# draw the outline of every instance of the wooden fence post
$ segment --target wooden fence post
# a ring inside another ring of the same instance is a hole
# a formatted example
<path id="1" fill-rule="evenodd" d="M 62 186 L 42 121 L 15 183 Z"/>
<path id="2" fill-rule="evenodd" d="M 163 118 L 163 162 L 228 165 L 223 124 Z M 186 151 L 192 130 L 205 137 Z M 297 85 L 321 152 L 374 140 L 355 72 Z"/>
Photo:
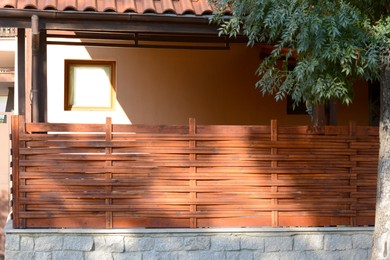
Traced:
<path id="1" fill-rule="evenodd" d="M 20 154 L 19 149 L 25 147 L 25 140 L 22 144 L 20 141 L 20 135 L 24 134 L 26 133 L 25 128 L 25 121 L 24 116 L 20 116 L 14 115 L 16 116 L 12 116 L 12 200 L 13 204 L 12 208 L 13 214 L 12 212 L 13 218 L 13 228 L 25 228 L 26 222 L 24 218 L 22 220 L 20 217 L 20 212 L 25 210 L 25 206 L 21 206 L 19 200 L 25 198 L 25 193 L 21 193 L 19 190 L 20 183 L 19 172 L 20 170 L 25 171 L 25 169 L 20 169 L 19 163 L 22 158 L 20 158 Z"/>
<path id="2" fill-rule="evenodd" d="M 12 118 L 12 126 L 11 124 L 12 130 L 12 212 L 13 224 L 13 228 L 20 228 L 19 215 L 19 116 L 15 115 Z"/>
<path id="3" fill-rule="evenodd" d="M 271 141 L 273 142 L 277 142 L 278 138 L 278 131 L 277 120 L 271 120 Z M 272 210 L 272 226 L 275 227 L 279 226 L 279 215 L 278 210 Z M 275 183 L 278 179 L 278 175 L 274 170 L 271 176 L 271 181 Z M 271 168 L 273 169 L 277 167 L 278 165 L 278 161 L 274 159 L 272 159 L 271 164 Z M 276 208 L 278 203 L 278 199 L 274 198 L 270 201 L 272 201 L 272 208 Z M 271 155 L 277 155 L 278 153 L 277 148 L 273 147 L 271 149 Z M 272 187 L 271 192 L 274 193 L 278 192 L 278 186 L 273 184 Z"/>
<path id="4" fill-rule="evenodd" d="M 192 191 L 197 187 L 197 182 L 196 177 L 197 167 L 195 166 L 190 166 L 189 169 L 189 173 L 191 177 L 190 182 L 190 200 L 194 200 L 198 197 L 196 191 Z M 193 137 L 196 133 L 196 122 L 195 118 L 189 118 L 189 135 Z M 192 165 L 196 160 L 196 153 L 190 151 L 189 155 L 189 159 L 190 165 Z M 197 226 L 197 218 L 195 217 L 191 217 L 190 220 L 190 227 L 192 228 L 196 228 Z M 197 208 L 197 207 L 196 203 L 191 203 L 190 206 L 190 212 L 192 215 L 196 214 Z M 189 143 L 189 149 L 192 150 L 196 147 L 196 140 L 190 140 Z"/>
<path id="5" fill-rule="evenodd" d="M 112 142 L 112 119 L 109 117 L 106 118 L 105 131 L 105 139 L 106 143 L 105 148 L 105 155 L 109 157 L 112 153 L 111 140 Z M 110 169 L 113 164 L 111 159 L 109 159 L 105 161 L 105 169 L 106 167 L 105 176 L 106 180 L 109 181 L 112 179 L 112 173 L 111 169 Z M 113 212 L 107 209 L 106 214 L 106 228 L 113 228 Z M 105 187 L 105 192 L 108 193 L 112 192 L 112 187 L 113 186 L 109 185 Z M 107 198 L 104 203 L 108 206 L 112 204 L 112 200 L 111 198 Z"/>
<path id="6" fill-rule="evenodd" d="M 355 153 L 351 154 L 349 159 L 351 164 L 349 171 L 350 175 L 350 179 L 349 183 L 353 191 L 351 192 L 350 193 L 350 198 L 354 200 L 353 201 L 350 206 L 350 208 L 354 213 L 354 214 L 350 219 L 350 225 L 355 227 L 356 223 L 357 209 L 357 200 L 356 195 L 358 191 L 357 186 L 357 175 L 356 170 L 357 164 L 356 160 L 353 160 L 354 155 L 358 154 L 355 150 Z M 350 150 L 353 150 L 352 143 L 356 141 L 356 122 L 351 121 L 350 123 L 349 121 L 349 134 L 350 138 L 348 144 Z"/>

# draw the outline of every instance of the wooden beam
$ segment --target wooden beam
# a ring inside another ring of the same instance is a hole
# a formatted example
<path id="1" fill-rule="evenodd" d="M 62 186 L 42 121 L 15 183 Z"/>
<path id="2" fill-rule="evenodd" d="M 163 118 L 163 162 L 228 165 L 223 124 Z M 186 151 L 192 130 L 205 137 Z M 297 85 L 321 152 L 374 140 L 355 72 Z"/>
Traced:
<path id="1" fill-rule="evenodd" d="M 168 33 L 193 34 L 200 34 L 217 35 L 218 33 L 216 25 L 204 24 L 179 23 L 163 22 L 154 22 L 150 21 L 134 22 L 130 21 L 126 22 L 118 21 L 81 20 L 83 21 L 71 20 L 65 20 L 58 19 L 54 20 L 43 20 L 43 28 L 50 30 L 87 30 L 98 31 L 96 30 L 105 31 L 118 31 L 144 32 L 153 33 Z"/>
<path id="2" fill-rule="evenodd" d="M 47 122 L 47 47 L 46 34 L 46 30 L 40 30 L 39 37 L 39 76 L 38 80 L 39 92 L 39 101 L 40 101 L 38 105 L 39 113 L 39 122 Z"/>
<path id="3" fill-rule="evenodd" d="M 29 29 L 25 29 L 26 36 L 25 39 L 25 62 L 24 60 L 25 68 L 25 93 L 26 97 L 24 102 L 26 109 L 26 115 L 25 119 L 28 123 L 32 122 L 32 108 L 31 104 L 32 86 L 32 65 L 31 63 L 32 59 L 32 55 L 31 28 L 27 28 Z"/>
<path id="4" fill-rule="evenodd" d="M 126 32 L 109 32 L 87 31 L 78 31 L 50 30 L 47 34 L 47 44 L 54 45 L 92 46 L 114 47 L 137 48 L 153 48 L 176 49 L 195 49 L 218 50 L 228 50 L 230 42 L 242 42 L 246 41 L 242 37 L 232 40 L 226 37 L 220 37 L 216 35 L 206 35 L 200 34 L 196 35 L 184 34 L 162 33 L 148 33 Z M 81 39 L 81 42 L 72 41 L 71 39 Z"/>
<path id="5" fill-rule="evenodd" d="M 103 40 L 130 41 L 134 41 L 136 38 L 138 41 L 157 42 L 171 42 L 194 43 L 192 42 L 201 43 L 224 43 L 228 41 L 236 43 L 242 43 L 247 41 L 247 39 L 243 37 L 232 38 L 222 37 L 215 35 L 203 35 L 183 34 L 161 33 L 146 33 L 124 32 L 112 32 L 90 31 L 60 31 L 48 31 L 47 36 L 48 39 L 54 38 L 58 39 L 77 39 L 98 40 L 105 39 Z"/>
<path id="6" fill-rule="evenodd" d="M 32 47 L 31 45 L 32 51 L 32 62 L 31 60 L 32 68 L 32 88 L 31 92 L 32 106 L 32 121 L 35 122 L 39 122 L 39 102 L 40 104 L 39 95 L 39 29 L 38 20 L 39 20 L 38 16 L 34 15 L 33 15 L 31 19 L 31 28 L 32 32 L 31 35 Z"/>
<path id="7" fill-rule="evenodd" d="M 17 31 L 17 68 L 18 72 L 17 74 L 18 84 L 17 82 L 18 90 L 18 114 L 21 115 L 25 116 L 26 114 L 26 106 L 25 102 L 26 98 L 26 92 L 25 65 L 25 59 L 26 55 L 25 50 L 25 39 L 26 35 L 25 33 L 25 29 L 21 28 L 20 27 Z"/>

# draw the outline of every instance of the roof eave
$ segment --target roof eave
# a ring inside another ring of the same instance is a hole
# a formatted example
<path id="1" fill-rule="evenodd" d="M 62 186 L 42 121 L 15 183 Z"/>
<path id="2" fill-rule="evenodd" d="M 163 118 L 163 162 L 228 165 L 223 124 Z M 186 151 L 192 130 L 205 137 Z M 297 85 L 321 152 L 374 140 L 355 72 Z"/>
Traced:
<path id="1" fill-rule="evenodd" d="M 83 29 L 98 30 L 96 29 L 106 30 L 113 30 L 116 26 L 121 25 L 117 30 L 129 30 L 139 28 L 144 31 L 143 25 L 161 27 L 160 31 L 168 29 L 170 26 L 175 32 L 181 28 L 184 34 L 187 30 L 190 33 L 210 33 L 215 34 L 218 26 L 210 23 L 210 15 L 201 16 L 191 15 L 159 14 L 118 13 L 114 12 L 90 12 L 47 10 L 25 9 L 0 8 L 0 27 L 6 27 L 29 28 L 31 25 L 31 16 L 36 15 L 40 18 L 40 29 L 71 29 L 79 23 L 86 27 Z"/>

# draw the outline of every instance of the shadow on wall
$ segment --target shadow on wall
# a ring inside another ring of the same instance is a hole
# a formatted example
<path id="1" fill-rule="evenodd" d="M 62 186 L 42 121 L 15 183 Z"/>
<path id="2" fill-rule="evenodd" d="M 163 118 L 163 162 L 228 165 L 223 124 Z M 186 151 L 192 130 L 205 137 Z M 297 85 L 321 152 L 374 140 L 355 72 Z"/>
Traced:
<path id="1" fill-rule="evenodd" d="M 86 49 L 93 60 L 116 60 L 117 70 L 117 97 L 118 101 L 132 123 L 137 124 L 186 124 L 190 117 L 196 118 L 200 124 L 268 124 L 271 119 L 285 117 L 285 102 L 275 103 L 274 97 L 268 96 L 264 97 L 255 87 L 255 82 L 259 79 L 254 75 L 259 61 L 257 48 L 248 48 L 243 44 L 236 44 L 226 51 L 196 50 L 136 49 L 105 49 L 89 47 Z M 303 116 L 299 118 L 302 124 L 308 123 L 308 116 Z M 274 109 L 270 110 L 271 105 Z"/>
<path id="2" fill-rule="evenodd" d="M 0 218 L 0 260 L 4 259 L 4 248 L 5 238 L 3 229 L 6 223 L 7 218 L 9 213 L 9 194 L 7 188 L 1 187 L 0 192 Z"/>

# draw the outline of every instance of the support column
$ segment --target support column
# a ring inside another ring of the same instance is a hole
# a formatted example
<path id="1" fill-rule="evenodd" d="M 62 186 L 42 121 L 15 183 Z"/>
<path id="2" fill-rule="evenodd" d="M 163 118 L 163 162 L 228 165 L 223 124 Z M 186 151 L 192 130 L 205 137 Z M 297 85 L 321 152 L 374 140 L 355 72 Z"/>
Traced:
<path id="1" fill-rule="evenodd" d="M 31 19 L 31 25 L 32 59 L 31 63 L 32 65 L 32 76 L 31 74 L 32 80 L 31 98 L 32 114 L 32 122 L 39 122 L 39 88 L 38 84 L 39 72 L 39 19 L 37 15 L 33 15 Z"/>
<path id="2" fill-rule="evenodd" d="M 336 125 L 337 125 L 337 102 L 335 101 L 328 101 L 324 104 L 318 104 L 313 107 L 312 114 L 312 125 L 315 126 Z"/>
<path id="3" fill-rule="evenodd" d="M 32 46 L 31 39 L 32 41 L 31 32 L 31 28 L 26 28 L 25 31 L 26 36 L 25 39 L 25 60 L 24 64 L 25 68 L 25 101 L 24 101 L 26 117 L 25 118 L 26 122 L 28 123 L 32 122 L 32 68 L 32 63 L 31 65 L 32 57 Z"/>
<path id="4" fill-rule="evenodd" d="M 39 30 L 39 19 L 37 15 L 33 15 L 31 19 L 31 27 L 32 61 L 31 60 L 32 68 L 32 88 L 31 92 L 32 110 L 32 122 L 47 122 L 47 97 L 46 74 L 46 30 Z"/>
<path id="5" fill-rule="evenodd" d="M 25 49 L 26 46 L 25 41 L 25 29 L 19 28 L 18 27 L 17 34 L 17 77 L 18 99 L 18 114 L 21 115 L 25 116 L 26 114 L 26 87 L 25 68 L 26 70 L 25 61 L 26 56 Z"/>
<path id="6" fill-rule="evenodd" d="M 46 30 L 40 30 L 39 38 L 39 67 L 40 71 L 38 80 L 39 92 L 39 101 L 40 101 L 38 105 L 39 107 L 39 122 L 47 122 L 47 47 L 46 34 Z"/>

